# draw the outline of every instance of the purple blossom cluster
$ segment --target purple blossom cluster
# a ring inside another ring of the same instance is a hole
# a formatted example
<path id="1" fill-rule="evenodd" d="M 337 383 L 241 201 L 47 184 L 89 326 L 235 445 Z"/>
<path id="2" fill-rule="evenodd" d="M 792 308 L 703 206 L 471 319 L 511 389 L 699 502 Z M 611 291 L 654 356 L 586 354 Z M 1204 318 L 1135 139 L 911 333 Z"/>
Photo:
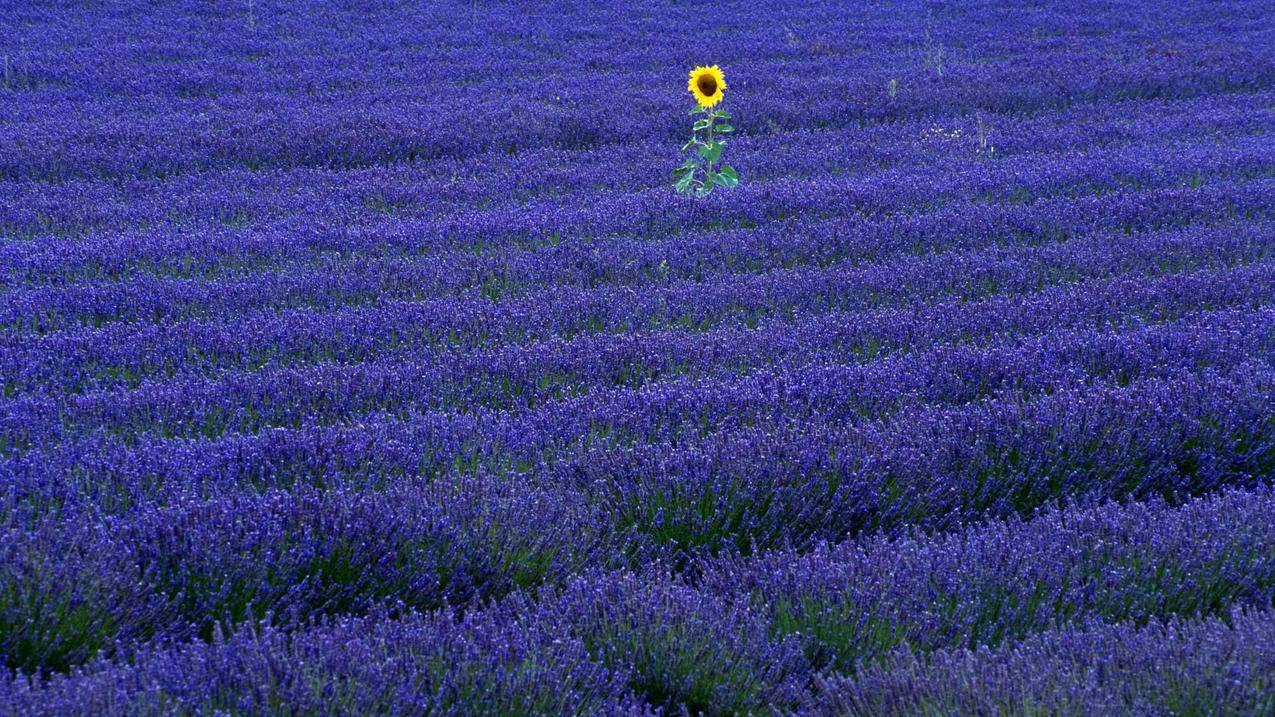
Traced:
<path id="1" fill-rule="evenodd" d="M 250 2 L 246 4 L 0 2 L 0 714 L 862 715 L 949 714 L 1268 714 L 1275 703 L 1275 110 L 1275 29 L 1265 2 L 941 4 L 742 3 Z M 686 124 L 685 68 L 708 62 L 726 69 L 740 187 L 697 201 L 672 191 L 670 176 Z"/>

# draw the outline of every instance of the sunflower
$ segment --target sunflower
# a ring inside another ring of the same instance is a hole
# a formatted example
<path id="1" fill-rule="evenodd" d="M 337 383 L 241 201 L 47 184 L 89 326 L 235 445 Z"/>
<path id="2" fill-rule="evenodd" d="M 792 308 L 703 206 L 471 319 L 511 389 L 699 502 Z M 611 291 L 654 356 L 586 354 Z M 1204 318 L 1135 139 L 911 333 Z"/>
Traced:
<path id="1" fill-rule="evenodd" d="M 688 89 L 701 107 L 706 108 L 714 106 L 724 98 L 724 91 L 727 87 L 722 70 L 717 65 L 696 67 L 689 74 Z"/>

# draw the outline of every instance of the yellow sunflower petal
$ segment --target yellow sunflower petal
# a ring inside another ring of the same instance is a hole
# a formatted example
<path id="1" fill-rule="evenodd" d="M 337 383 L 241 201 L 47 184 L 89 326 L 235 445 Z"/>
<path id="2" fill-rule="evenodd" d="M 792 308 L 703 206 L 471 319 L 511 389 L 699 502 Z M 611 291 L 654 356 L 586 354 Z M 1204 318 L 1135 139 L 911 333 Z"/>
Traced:
<path id="1" fill-rule="evenodd" d="M 722 101 L 724 97 L 724 91 L 727 87 L 722 70 L 716 65 L 711 66 L 698 66 L 689 72 L 688 90 L 694 97 L 696 101 L 701 107 L 708 108 L 713 106 Z"/>

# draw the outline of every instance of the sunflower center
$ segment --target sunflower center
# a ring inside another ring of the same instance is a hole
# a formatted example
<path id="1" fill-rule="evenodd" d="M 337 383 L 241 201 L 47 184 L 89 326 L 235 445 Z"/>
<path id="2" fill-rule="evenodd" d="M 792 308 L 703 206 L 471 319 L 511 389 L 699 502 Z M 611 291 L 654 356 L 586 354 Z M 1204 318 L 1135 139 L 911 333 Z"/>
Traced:
<path id="1" fill-rule="evenodd" d="M 696 85 L 700 93 L 706 96 L 713 96 L 718 91 L 718 84 L 716 78 L 710 74 L 704 74 L 697 78 Z"/>

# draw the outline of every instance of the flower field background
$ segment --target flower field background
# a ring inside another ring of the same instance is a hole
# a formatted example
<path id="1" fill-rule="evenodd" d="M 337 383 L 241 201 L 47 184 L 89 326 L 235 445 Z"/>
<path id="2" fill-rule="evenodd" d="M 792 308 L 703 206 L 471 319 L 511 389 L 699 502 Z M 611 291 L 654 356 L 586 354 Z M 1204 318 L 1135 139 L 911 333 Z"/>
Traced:
<path id="1" fill-rule="evenodd" d="M 0 6 L 0 714 L 1275 714 L 1275 5 L 1270 2 L 589 2 L 251 2 L 91 3 L 1 1 Z M 669 179 L 687 128 L 686 69 L 707 62 L 729 73 L 730 161 L 747 181 L 701 200 L 676 194 Z"/>

